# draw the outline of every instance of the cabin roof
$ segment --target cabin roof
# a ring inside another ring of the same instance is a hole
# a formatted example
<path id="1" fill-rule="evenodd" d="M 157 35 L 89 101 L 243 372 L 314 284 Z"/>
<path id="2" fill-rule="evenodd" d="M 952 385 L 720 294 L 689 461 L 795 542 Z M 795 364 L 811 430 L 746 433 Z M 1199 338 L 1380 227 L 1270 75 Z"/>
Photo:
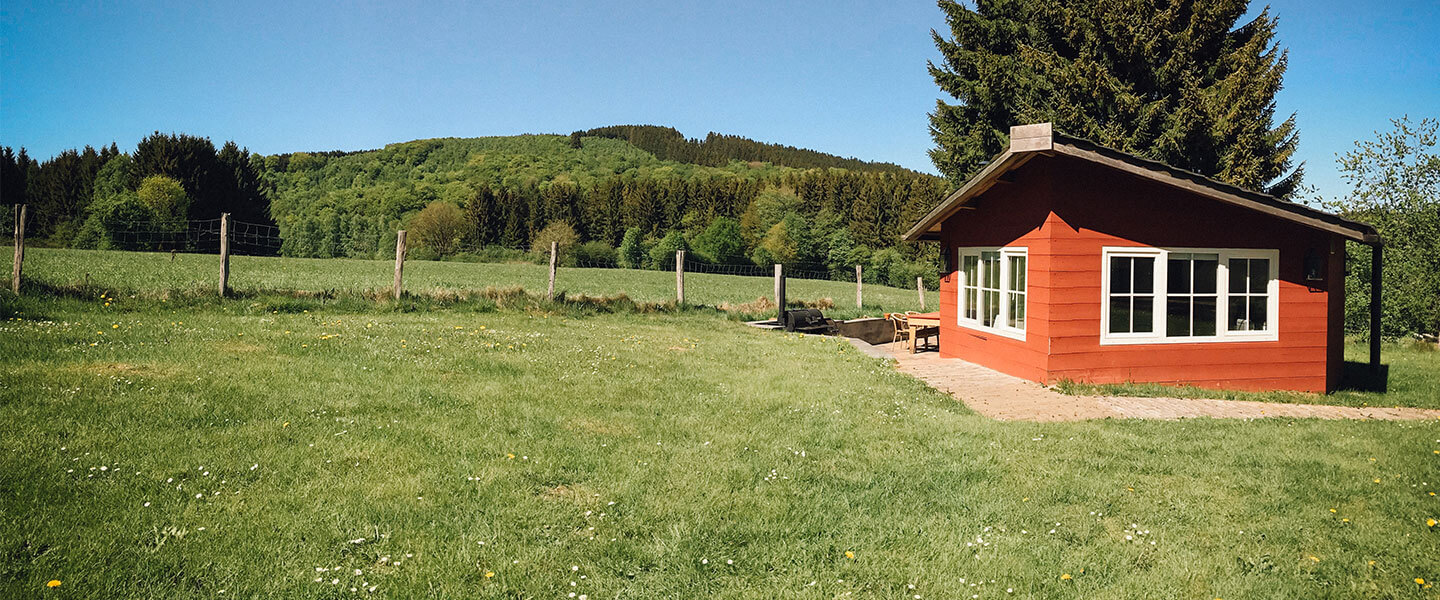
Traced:
<path id="1" fill-rule="evenodd" d="M 903 235 L 905 241 L 938 240 L 941 224 L 1006 175 L 1036 156 L 1067 156 L 1103 166 L 1199 195 L 1340 235 L 1344 238 L 1371 245 L 1381 245 L 1381 239 L 1373 226 L 1262 193 L 1223 183 L 1199 174 L 1103 146 L 1091 141 L 1055 132 L 1050 122 L 1011 127 L 1011 147 L 991 161 L 978 173 L 946 198 Z"/>

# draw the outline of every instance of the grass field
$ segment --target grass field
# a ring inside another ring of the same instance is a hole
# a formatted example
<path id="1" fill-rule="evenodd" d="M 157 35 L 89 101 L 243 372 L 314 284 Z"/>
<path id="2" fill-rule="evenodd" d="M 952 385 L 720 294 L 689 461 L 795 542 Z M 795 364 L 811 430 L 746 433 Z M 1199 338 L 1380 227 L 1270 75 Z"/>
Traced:
<path id="1" fill-rule="evenodd" d="M 218 285 L 219 259 L 212 255 L 184 254 L 153 253 L 35 248 L 27 250 L 25 265 L 26 279 L 52 287 L 76 287 L 88 284 L 102 290 L 153 297 L 164 294 L 211 293 Z M 393 261 L 231 256 L 231 287 L 240 292 L 273 291 L 330 291 L 355 294 L 390 289 L 393 281 Z M 420 294 L 518 286 L 533 292 L 544 292 L 548 283 L 548 266 L 529 264 L 494 264 L 428 261 L 407 261 L 404 273 L 404 290 Z M 675 277 L 673 272 L 613 269 L 560 268 L 557 275 L 557 290 L 575 294 L 606 296 L 623 293 L 638 301 L 661 302 L 675 299 Z M 797 279 L 788 279 L 787 299 L 814 301 L 829 297 L 837 307 L 826 314 L 838 318 L 920 309 L 916 290 L 869 284 L 864 285 L 865 310 L 856 309 L 854 283 Z M 752 302 L 762 296 L 773 298 L 772 278 L 686 273 L 686 301 L 711 306 Z M 938 292 L 929 291 L 926 303 L 930 310 L 937 310 Z M 11 254 L 0 248 L 7 266 Z M 1 276 L 9 280 L 8 268 Z"/>
<path id="2" fill-rule="evenodd" d="M 0 294 L 0 489 L 0 597 L 291 598 L 678 598 L 1430 598 L 1440 571 L 1440 531 L 1426 520 L 1440 517 L 1440 425 L 1430 422 L 1242 421 L 1007 423 L 989 420 L 835 339 L 760 332 L 708 312 L 597 315 L 493 309 L 482 302 L 423 312 L 347 308 L 317 301 L 242 299 L 177 306 L 145 299 L 18 299 Z"/>

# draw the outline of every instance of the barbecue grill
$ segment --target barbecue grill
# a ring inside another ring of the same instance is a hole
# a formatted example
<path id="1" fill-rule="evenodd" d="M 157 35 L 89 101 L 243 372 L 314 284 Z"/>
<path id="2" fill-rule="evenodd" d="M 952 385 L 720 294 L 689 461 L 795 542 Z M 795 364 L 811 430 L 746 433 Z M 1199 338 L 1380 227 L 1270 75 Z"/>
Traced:
<path id="1" fill-rule="evenodd" d="M 819 309 L 795 309 L 784 311 L 781 324 L 786 331 L 817 334 L 829 334 L 834 332 L 836 328 L 833 320 L 825 318 Z"/>

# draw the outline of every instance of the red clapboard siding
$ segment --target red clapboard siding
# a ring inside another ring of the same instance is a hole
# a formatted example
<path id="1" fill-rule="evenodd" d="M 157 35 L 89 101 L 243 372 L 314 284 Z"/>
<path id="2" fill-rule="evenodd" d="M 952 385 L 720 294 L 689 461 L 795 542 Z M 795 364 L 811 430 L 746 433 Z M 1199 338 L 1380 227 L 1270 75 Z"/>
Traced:
<path id="1" fill-rule="evenodd" d="M 987 190 L 972 203 L 975 209 L 960 211 L 941 225 L 945 248 L 981 246 L 1023 246 L 1028 248 L 1027 333 L 1025 342 L 955 326 L 957 303 L 955 277 L 942 280 L 941 355 L 958 357 L 1029 379 L 1047 382 L 1065 378 L 1096 382 L 1147 381 L 1245 389 L 1330 390 L 1339 383 L 1343 354 L 1340 320 L 1343 316 L 1344 242 L 1338 236 L 1137 178 L 1099 165 L 1060 156 L 1034 158 L 1012 174 L 1013 183 Z M 1280 254 L 1278 341 L 1100 345 L 1102 249 L 1109 246 L 1127 246 L 1276 249 Z M 1309 252 L 1327 254 L 1326 281 L 1303 282 L 1303 257 Z"/>

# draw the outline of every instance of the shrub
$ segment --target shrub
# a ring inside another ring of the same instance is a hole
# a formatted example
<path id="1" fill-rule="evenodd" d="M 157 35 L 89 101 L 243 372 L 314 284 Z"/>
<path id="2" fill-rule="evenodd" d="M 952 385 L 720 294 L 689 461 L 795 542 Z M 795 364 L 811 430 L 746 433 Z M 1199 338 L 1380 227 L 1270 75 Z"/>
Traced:
<path id="1" fill-rule="evenodd" d="M 571 265 L 613 267 L 617 265 L 618 254 L 617 250 L 604 241 L 591 241 L 577 246 L 572 253 Z"/>
<path id="2" fill-rule="evenodd" d="M 643 268 L 647 253 L 641 238 L 642 234 L 638 227 L 631 227 L 625 232 L 617 253 L 617 261 L 620 267 L 624 268 L 635 269 Z"/>
<path id="3" fill-rule="evenodd" d="M 649 253 L 651 263 L 656 270 L 669 271 L 674 270 L 675 254 L 681 250 L 688 250 L 688 244 L 682 234 L 677 230 L 671 230 L 653 246 Z"/>
<path id="4" fill-rule="evenodd" d="M 448 256 L 456 251 L 467 230 L 466 218 L 460 208 L 448 202 L 436 201 L 430 203 L 410 220 L 409 234 L 415 242 L 414 246 L 427 248 L 434 252 L 436 256 Z"/>
<path id="5" fill-rule="evenodd" d="M 556 243 L 559 258 L 563 262 L 565 258 L 578 243 L 578 237 L 571 225 L 564 221 L 553 221 L 532 238 L 531 245 L 531 252 L 539 262 L 548 262 L 551 243 Z"/>
<path id="6" fill-rule="evenodd" d="M 720 264 L 731 264 L 738 263 L 745 259 L 745 246 L 739 222 L 727 217 L 718 217 L 701 234 L 694 239 L 694 248 L 698 258 L 710 262 Z"/>

